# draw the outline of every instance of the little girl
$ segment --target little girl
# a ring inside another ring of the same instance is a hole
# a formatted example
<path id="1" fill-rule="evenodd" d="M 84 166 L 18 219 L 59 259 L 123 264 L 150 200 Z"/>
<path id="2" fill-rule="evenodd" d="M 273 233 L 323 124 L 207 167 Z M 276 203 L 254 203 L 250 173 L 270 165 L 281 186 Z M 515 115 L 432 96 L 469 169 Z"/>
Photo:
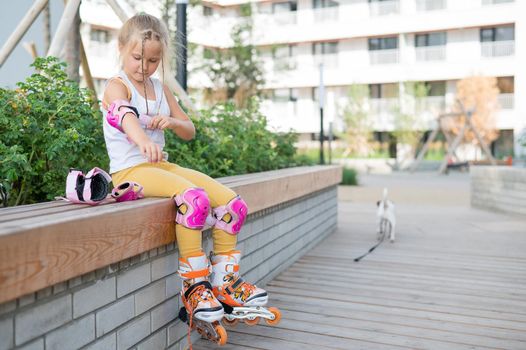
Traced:
<path id="1" fill-rule="evenodd" d="M 239 276 L 240 251 L 235 250 L 238 234 L 246 218 L 247 208 L 245 202 L 230 189 L 202 173 L 167 162 L 163 148 L 165 144 L 164 131 L 173 132 L 183 140 L 191 140 L 195 134 L 194 124 L 180 107 L 170 90 L 160 80 L 151 77 L 160 67 L 163 78 L 169 62 L 168 57 L 169 36 L 165 25 L 155 17 L 142 13 L 129 19 L 120 30 L 118 41 L 122 71 L 108 81 L 102 101 L 104 136 L 110 160 L 110 172 L 114 183 L 130 181 L 142 184 L 145 196 L 174 198 L 177 212 L 175 221 L 177 243 L 179 250 L 179 273 L 183 280 L 181 296 L 189 316 L 207 322 L 219 321 L 223 316 L 224 310 L 220 301 L 229 306 L 264 306 L 267 302 L 266 291 L 242 280 Z M 211 277 L 208 258 L 202 248 L 202 230 L 210 213 L 215 221 L 212 232 L 213 245 Z"/>

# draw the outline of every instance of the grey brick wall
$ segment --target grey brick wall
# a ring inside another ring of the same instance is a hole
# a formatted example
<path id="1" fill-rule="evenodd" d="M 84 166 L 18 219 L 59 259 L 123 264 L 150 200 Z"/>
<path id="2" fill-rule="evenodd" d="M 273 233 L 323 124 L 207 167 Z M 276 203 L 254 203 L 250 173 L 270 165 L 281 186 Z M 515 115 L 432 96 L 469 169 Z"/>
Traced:
<path id="1" fill-rule="evenodd" d="M 106 350 L 132 349 L 136 350 L 183 349 L 187 343 L 187 326 L 176 318 L 181 305 L 180 298 L 181 281 L 176 274 L 178 259 L 177 246 L 173 243 L 98 270 L 0 305 L 0 350 L 20 349 L 31 350 L 73 349 Z M 239 236 L 238 247 L 243 253 L 241 272 L 245 279 L 263 286 L 329 234 L 337 228 L 337 191 L 336 186 L 250 215 Z M 203 246 L 207 252 L 213 248 L 209 230 L 204 232 Z M 200 336 L 195 331 L 191 338 L 196 339 Z"/>
<path id="2" fill-rule="evenodd" d="M 522 168 L 501 167 L 480 166 L 476 167 L 471 167 L 470 171 L 471 189 L 471 205 L 478 208 L 498 211 L 516 214 L 526 214 L 526 169 Z"/>

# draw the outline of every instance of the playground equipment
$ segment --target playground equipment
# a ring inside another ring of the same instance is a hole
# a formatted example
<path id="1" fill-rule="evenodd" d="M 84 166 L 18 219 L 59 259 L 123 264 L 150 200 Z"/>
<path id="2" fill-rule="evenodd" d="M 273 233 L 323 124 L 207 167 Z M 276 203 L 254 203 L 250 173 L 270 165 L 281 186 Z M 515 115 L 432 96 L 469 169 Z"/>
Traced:
<path id="1" fill-rule="evenodd" d="M 440 130 L 444 134 L 448 148 L 447 153 L 442 161 L 438 172 L 442 174 L 446 173 L 450 159 L 455 155 L 456 150 L 464 138 L 467 131 L 471 129 L 482 149 L 482 150 L 492 165 L 496 165 L 496 162 L 489 148 L 472 122 L 472 117 L 475 111 L 475 108 L 466 109 L 463 103 L 458 99 L 456 102 L 459 108 L 460 112 L 443 113 L 438 115 L 436 126 L 431 133 L 423 147 L 418 154 L 415 160 L 410 167 L 410 171 L 414 172 L 417 167 L 423 159 L 431 144 L 435 140 Z M 460 131 L 453 139 L 450 131 L 445 128 L 444 121 L 447 118 L 456 118 L 461 116 L 465 116 L 465 122 Z"/>

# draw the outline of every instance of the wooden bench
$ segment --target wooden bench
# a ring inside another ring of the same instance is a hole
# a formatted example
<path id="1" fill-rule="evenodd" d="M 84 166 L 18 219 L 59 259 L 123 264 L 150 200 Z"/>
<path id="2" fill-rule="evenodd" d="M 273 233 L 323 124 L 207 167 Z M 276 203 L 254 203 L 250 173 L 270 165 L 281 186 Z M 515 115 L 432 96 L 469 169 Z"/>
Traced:
<path id="1" fill-rule="evenodd" d="M 0 209 L 0 303 L 8 301 L 128 258 L 175 241 L 174 224 L 174 204 L 172 200 L 164 198 L 147 198 L 139 201 L 107 204 L 94 207 L 58 201 Z M 250 215 L 254 215 L 266 209 L 301 197 L 339 183 L 341 179 L 341 168 L 337 166 L 316 166 L 292 168 L 268 172 L 228 177 L 217 179 L 222 183 L 230 187 L 243 197 L 248 204 Z"/>

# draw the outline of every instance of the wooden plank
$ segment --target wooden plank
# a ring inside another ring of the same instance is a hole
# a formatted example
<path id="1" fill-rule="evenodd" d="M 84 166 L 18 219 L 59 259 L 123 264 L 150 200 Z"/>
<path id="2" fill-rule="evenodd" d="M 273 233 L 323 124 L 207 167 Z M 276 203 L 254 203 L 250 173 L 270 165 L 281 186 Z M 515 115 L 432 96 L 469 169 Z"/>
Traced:
<path id="1" fill-rule="evenodd" d="M 8 38 L 0 50 L 0 69 L 4 63 L 16 47 L 16 46 L 37 18 L 40 13 L 48 3 L 48 0 L 37 0 L 32 4 L 31 8 L 27 11 L 25 15 L 19 22 L 15 30 Z"/>
<path id="2" fill-rule="evenodd" d="M 234 328 L 226 326 L 228 334 L 228 341 L 227 348 L 232 345 L 239 349 L 257 349 L 274 350 L 278 349 L 297 350 L 305 350 L 305 347 L 311 345 L 310 343 L 290 341 L 287 339 L 279 339 L 263 336 L 256 334 L 254 335 L 246 334 L 241 331 L 244 327 L 242 326 L 238 326 Z M 336 348 L 327 346 L 317 345 L 316 350 L 327 350 L 336 349 Z M 213 347 L 221 350 L 225 347 Z M 210 349 L 210 347 L 206 347 L 206 349 Z"/>
<path id="3" fill-rule="evenodd" d="M 313 314 L 322 319 L 328 316 L 337 316 L 355 320 L 360 320 L 380 322 L 387 324 L 392 324 L 401 325 L 412 328 L 420 328 L 445 331 L 458 334 L 479 335 L 502 340 L 506 340 L 510 339 L 522 342 L 526 342 L 526 334 L 521 331 L 483 325 L 475 325 L 470 322 L 461 322 L 461 319 L 456 320 L 452 317 L 445 322 L 439 318 L 429 314 L 426 318 L 416 314 L 401 314 L 395 310 L 368 308 L 355 307 L 354 303 L 348 303 L 343 307 L 337 307 L 324 304 L 322 305 L 312 300 L 295 299 L 291 298 L 284 301 L 272 298 L 271 301 L 272 306 L 277 307 L 290 318 L 290 311 Z"/>
<path id="4" fill-rule="evenodd" d="M 346 290 L 348 295 L 354 297 L 368 296 L 381 293 L 390 296 L 389 300 L 400 301 L 412 301 L 414 306 L 425 305 L 430 305 L 451 306 L 460 309 L 476 310 L 492 312 L 496 312 L 500 314 L 505 313 L 526 321 L 526 302 L 515 300 L 503 300 L 497 296 L 493 297 L 484 297 L 472 295 L 466 295 L 447 293 L 431 292 L 427 289 L 417 290 L 412 290 L 394 287 L 351 284 L 349 283 L 332 281 L 317 286 L 316 290 L 328 293 L 335 290 Z M 310 283 L 302 282 L 296 279 L 292 288 L 309 289 Z M 270 285 L 273 287 L 278 287 L 285 288 L 289 285 L 288 281 L 274 280 Z"/>
<path id="5" fill-rule="evenodd" d="M 512 281 L 513 276 L 507 279 L 499 281 L 477 278 L 470 278 L 470 276 L 455 276 L 444 274 L 436 274 L 434 273 L 420 277 L 421 275 L 417 272 L 403 271 L 395 268 L 391 269 L 384 268 L 380 267 L 368 267 L 358 272 L 335 267 L 331 268 L 325 268 L 327 275 L 335 277 L 346 276 L 350 279 L 356 275 L 361 276 L 369 276 L 376 279 L 379 277 L 383 278 L 410 279 L 419 279 L 424 282 L 430 281 L 434 281 L 447 284 L 467 284 L 478 287 L 491 287 L 501 289 L 508 288 L 509 292 L 522 292 L 526 291 L 526 286 Z M 304 264 L 298 261 L 298 265 L 293 266 L 292 269 L 297 269 L 298 271 L 309 270 L 313 264 Z M 315 265 L 323 271 L 324 267 L 319 265 Z"/>
<path id="6" fill-rule="evenodd" d="M 417 273 L 427 269 L 433 270 L 433 277 L 443 276 L 454 277 L 459 276 L 465 278 L 478 280 L 483 279 L 506 282 L 513 278 L 518 278 L 520 282 L 526 276 L 526 272 L 519 268 L 515 270 L 508 268 L 495 266 L 492 268 L 488 268 L 486 272 L 484 267 L 463 267 L 459 263 L 459 268 L 455 269 L 454 264 L 450 266 L 430 265 L 415 266 L 410 263 L 399 263 L 395 261 L 379 261 L 371 257 L 365 264 L 361 264 L 359 268 L 365 272 L 372 271 L 392 272 Z M 310 263 L 302 263 L 302 266 L 314 265 L 329 269 L 334 268 L 334 272 L 340 270 L 345 271 L 349 271 L 348 267 L 339 263 L 335 263 L 336 266 L 330 266 L 329 262 L 319 263 L 312 262 Z M 349 264 L 355 264 L 351 258 Z"/>
<path id="7" fill-rule="evenodd" d="M 501 348 L 523 350 L 526 346 L 526 342 L 500 338 L 500 339 L 481 334 L 477 335 L 472 335 L 468 333 L 458 333 L 454 331 L 446 331 L 424 327 L 420 324 L 409 327 L 406 325 L 401 325 L 396 322 L 386 323 L 385 319 L 372 321 L 370 318 L 356 319 L 352 313 L 345 316 L 337 316 L 328 313 L 320 314 L 311 313 L 309 308 L 306 312 L 301 311 L 286 311 L 286 320 L 296 321 L 299 323 L 310 323 L 314 326 L 319 325 L 329 328 L 333 327 L 346 329 L 345 334 L 351 333 L 356 330 L 374 332 L 377 334 L 375 338 L 377 340 L 383 337 L 396 336 L 407 337 L 408 339 L 420 341 L 422 338 L 428 346 L 435 348 L 432 344 L 436 341 L 443 347 L 442 343 L 449 343 L 456 348 L 476 347 L 477 348 Z M 420 345 L 415 343 L 415 347 Z"/>
<path id="8" fill-rule="evenodd" d="M 373 313 L 395 315 L 411 318 L 417 321 L 423 319 L 434 320 L 446 324 L 450 323 L 480 327 L 500 329 L 504 329 L 511 332 L 525 334 L 526 332 L 526 323 L 507 320 L 497 320 L 487 317 L 481 317 L 478 315 L 466 315 L 454 311 L 446 312 L 439 310 L 432 310 L 410 307 L 396 306 L 383 302 L 383 295 L 372 299 L 367 302 L 362 302 L 358 301 L 354 302 L 331 299 L 325 299 L 322 297 L 298 297 L 293 294 L 281 294 L 276 292 L 270 294 L 270 306 L 274 303 L 278 304 L 300 302 L 308 306 L 308 305 L 332 308 L 338 308 L 347 312 L 352 313 L 356 311 L 362 311 L 368 313 Z"/>
<path id="9" fill-rule="evenodd" d="M 465 307 L 456 304 L 452 305 L 443 304 L 439 304 L 432 301 L 428 302 L 420 302 L 418 298 L 409 298 L 402 296 L 394 296 L 385 300 L 380 300 L 383 306 L 396 307 L 449 313 L 456 313 L 464 315 L 490 318 L 500 320 L 512 321 L 526 324 L 526 315 L 513 313 L 495 311 L 491 310 L 484 310 L 476 308 Z M 367 296 L 352 294 L 338 295 L 334 295 L 326 291 L 322 291 L 317 288 L 315 289 L 306 290 L 299 288 L 293 288 L 292 286 L 284 287 L 278 287 L 270 284 L 266 289 L 271 292 L 285 294 L 295 295 L 298 297 L 313 297 L 328 300 L 334 300 L 337 298 L 347 302 L 366 303 L 378 302 L 378 298 L 371 293 Z"/>
<path id="10" fill-rule="evenodd" d="M 385 286 L 390 287 L 399 287 L 411 290 L 422 290 L 435 291 L 441 293 L 468 295 L 505 298 L 507 300 L 515 300 L 522 301 L 526 300 L 526 290 L 518 291 L 503 287 L 499 288 L 489 287 L 482 288 L 474 286 L 470 283 L 465 283 L 461 284 L 453 283 L 448 284 L 430 279 L 429 281 L 424 282 L 419 279 L 415 278 L 394 277 L 385 275 L 383 276 L 364 276 L 359 273 L 346 275 L 334 274 L 329 275 L 324 272 L 318 279 L 320 282 L 327 283 L 331 281 L 344 282 L 348 282 L 354 285 L 368 285 L 381 287 Z M 307 282 L 313 280 L 311 273 L 312 269 L 307 269 L 303 270 L 292 267 L 278 276 L 275 280 L 294 281 L 298 280 Z"/>
<path id="11" fill-rule="evenodd" d="M 234 332 L 242 332 L 251 336 L 258 335 L 267 339 L 261 341 L 264 343 L 269 339 L 276 339 L 299 343 L 303 343 L 306 348 L 315 349 L 319 347 L 329 347 L 334 349 L 373 350 L 406 349 L 419 349 L 410 346 L 394 345 L 388 342 L 377 341 L 375 336 L 371 334 L 367 337 L 360 337 L 365 339 L 358 339 L 341 331 L 335 335 L 335 330 L 323 329 L 317 329 L 309 324 L 301 324 L 284 319 L 277 326 L 271 327 L 261 325 L 250 327 L 242 325 L 236 327 Z M 233 333 L 234 331 L 229 330 L 229 334 Z"/>

